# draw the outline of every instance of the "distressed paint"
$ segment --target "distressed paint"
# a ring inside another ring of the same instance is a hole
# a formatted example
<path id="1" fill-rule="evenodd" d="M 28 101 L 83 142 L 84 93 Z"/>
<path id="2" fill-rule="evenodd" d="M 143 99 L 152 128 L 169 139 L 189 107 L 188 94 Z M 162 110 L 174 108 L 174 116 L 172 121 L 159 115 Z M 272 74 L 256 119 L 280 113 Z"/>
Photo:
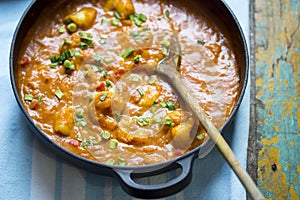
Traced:
<path id="1" fill-rule="evenodd" d="M 299 107 L 300 101 L 300 85 L 299 81 L 300 73 L 300 0 L 256 0 L 251 3 L 252 21 L 251 29 L 252 33 L 251 42 L 252 85 L 251 98 L 251 123 L 249 144 L 248 163 L 248 169 L 267 199 L 286 199 L 297 200 L 300 196 L 300 111 Z M 257 166 L 257 172 L 250 167 Z M 257 159 L 253 159 L 256 155 Z"/>

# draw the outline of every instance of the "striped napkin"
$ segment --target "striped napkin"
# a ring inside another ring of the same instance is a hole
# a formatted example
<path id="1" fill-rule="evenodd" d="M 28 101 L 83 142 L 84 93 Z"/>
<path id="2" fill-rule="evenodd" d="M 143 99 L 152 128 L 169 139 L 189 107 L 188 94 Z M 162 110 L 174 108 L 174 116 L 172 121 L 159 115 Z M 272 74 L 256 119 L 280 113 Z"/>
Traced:
<path id="1" fill-rule="evenodd" d="M 121 188 L 118 182 L 113 178 L 92 173 L 77 167 L 66 162 L 47 149 L 35 136 L 28 126 L 16 102 L 10 85 L 9 74 L 9 52 L 12 36 L 16 26 L 22 14 L 31 1 L 27 0 L 0 0 L 0 39 L 1 43 L 0 54 L 0 145 L 0 199 L 19 200 L 80 200 L 84 199 L 95 200 L 104 199 L 111 200 L 136 199 L 126 194 Z M 191 184 L 181 192 L 165 199 L 169 200 L 192 199 L 220 199 L 224 200 L 235 199 L 237 200 L 246 199 L 246 194 L 244 189 L 216 148 L 204 159 L 198 159 L 194 162 L 193 177 Z M 226 139 L 232 147 L 237 156 L 244 166 L 246 165 L 249 121 L 249 90 L 247 90 L 245 97 L 236 118 L 225 135 Z M 227 0 L 236 13 L 247 35 L 248 35 L 248 0 L 241 5 L 240 1 L 236 0 Z M 165 174 L 157 178 L 164 179 L 171 175 Z"/>

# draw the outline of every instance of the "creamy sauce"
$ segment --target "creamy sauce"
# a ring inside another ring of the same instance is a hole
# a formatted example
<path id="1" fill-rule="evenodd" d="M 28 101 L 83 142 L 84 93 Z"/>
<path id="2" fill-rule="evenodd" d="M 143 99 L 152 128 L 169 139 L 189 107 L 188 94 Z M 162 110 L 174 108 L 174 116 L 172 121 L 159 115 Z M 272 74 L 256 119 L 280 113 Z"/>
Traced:
<path id="1" fill-rule="evenodd" d="M 148 18 L 140 27 L 128 20 L 120 20 L 118 26 L 111 25 L 111 21 L 117 19 L 113 11 L 104 11 L 101 3 L 97 1 L 74 1 L 70 4 L 62 3 L 51 11 L 45 11 L 32 27 L 24 40 L 18 68 L 18 88 L 26 110 L 39 128 L 49 136 L 56 143 L 72 152 L 84 157 L 104 163 L 135 166 L 158 163 L 177 157 L 202 144 L 208 137 L 204 130 L 196 121 L 189 110 L 181 102 L 169 83 L 161 77 L 151 71 L 143 70 L 149 66 L 154 66 L 165 56 L 162 41 L 177 35 L 181 50 L 180 72 L 183 80 L 191 90 L 201 105 L 217 127 L 221 128 L 232 112 L 239 96 L 239 73 L 235 54 L 232 49 L 232 45 L 219 28 L 206 16 L 202 15 L 196 8 L 192 8 L 179 1 L 175 1 L 171 4 L 166 1 L 143 0 L 133 2 L 135 13 L 141 13 Z M 93 8 L 97 13 L 91 28 L 84 30 L 80 28 L 74 33 L 67 32 L 59 33 L 60 27 L 67 28 L 65 18 L 83 8 Z M 50 59 L 53 55 L 58 56 L 69 49 L 80 54 L 69 58 L 75 69 L 67 69 L 61 64 L 51 65 Z M 78 45 L 83 40 L 79 33 L 89 33 L 94 45 L 81 50 Z M 128 57 L 122 58 L 121 54 L 130 47 L 134 49 Z M 63 45 L 66 40 L 72 43 Z"/>

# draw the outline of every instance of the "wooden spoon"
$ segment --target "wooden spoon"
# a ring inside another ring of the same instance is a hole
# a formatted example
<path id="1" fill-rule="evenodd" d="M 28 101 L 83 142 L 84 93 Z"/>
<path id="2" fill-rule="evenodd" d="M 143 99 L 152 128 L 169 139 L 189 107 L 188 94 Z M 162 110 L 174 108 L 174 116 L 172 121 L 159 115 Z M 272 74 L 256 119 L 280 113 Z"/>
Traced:
<path id="1" fill-rule="evenodd" d="M 182 99 L 189 107 L 193 113 L 195 115 L 206 130 L 210 137 L 233 170 L 244 186 L 253 199 L 258 200 L 264 199 L 264 197 L 255 184 L 249 175 L 246 171 L 242 166 L 228 144 L 215 126 L 209 118 L 189 89 L 181 79 L 176 64 L 179 57 L 179 45 L 176 45 L 176 37 L 173 42 L 172 40 L 169 49 L 169 55 L 159 62 L 158 66 L 156 68 L 156 72 L 168 78 L 170 83 L 171 83 Z"/>

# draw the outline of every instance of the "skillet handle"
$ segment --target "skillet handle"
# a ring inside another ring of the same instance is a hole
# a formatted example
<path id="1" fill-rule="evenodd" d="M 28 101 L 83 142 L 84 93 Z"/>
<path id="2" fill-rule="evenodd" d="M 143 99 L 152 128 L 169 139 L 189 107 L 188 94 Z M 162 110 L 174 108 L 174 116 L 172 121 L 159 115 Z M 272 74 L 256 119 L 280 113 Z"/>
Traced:
<path id="1" fill-rule="evenodd" d="M 132 171 L 116 169 L 113 169 L 115 172 L 120 183 L 122 188 L 129 194 L 135 197 L 147 199 L 152 198 L 162 198 L 176 193 L 180 191 L 186 187 L 190 183 L 192 176 L 192 167 L 194 158 L 194 154 L 187 157 L 173 163 L 171 168 L 167 166 L 164 168 L 157 171 L 148 172 L 143 174 L 135 173 Z M 172 170 L 178 169 L 179 167 L 181 170 L 180 174 L 176 178 L 172 179 L 165 183 L 149 185 L 142 184 L 135 182 L 134 177 L 148 177 L 166 172 L 170 172 L 170 168 Z"/>

